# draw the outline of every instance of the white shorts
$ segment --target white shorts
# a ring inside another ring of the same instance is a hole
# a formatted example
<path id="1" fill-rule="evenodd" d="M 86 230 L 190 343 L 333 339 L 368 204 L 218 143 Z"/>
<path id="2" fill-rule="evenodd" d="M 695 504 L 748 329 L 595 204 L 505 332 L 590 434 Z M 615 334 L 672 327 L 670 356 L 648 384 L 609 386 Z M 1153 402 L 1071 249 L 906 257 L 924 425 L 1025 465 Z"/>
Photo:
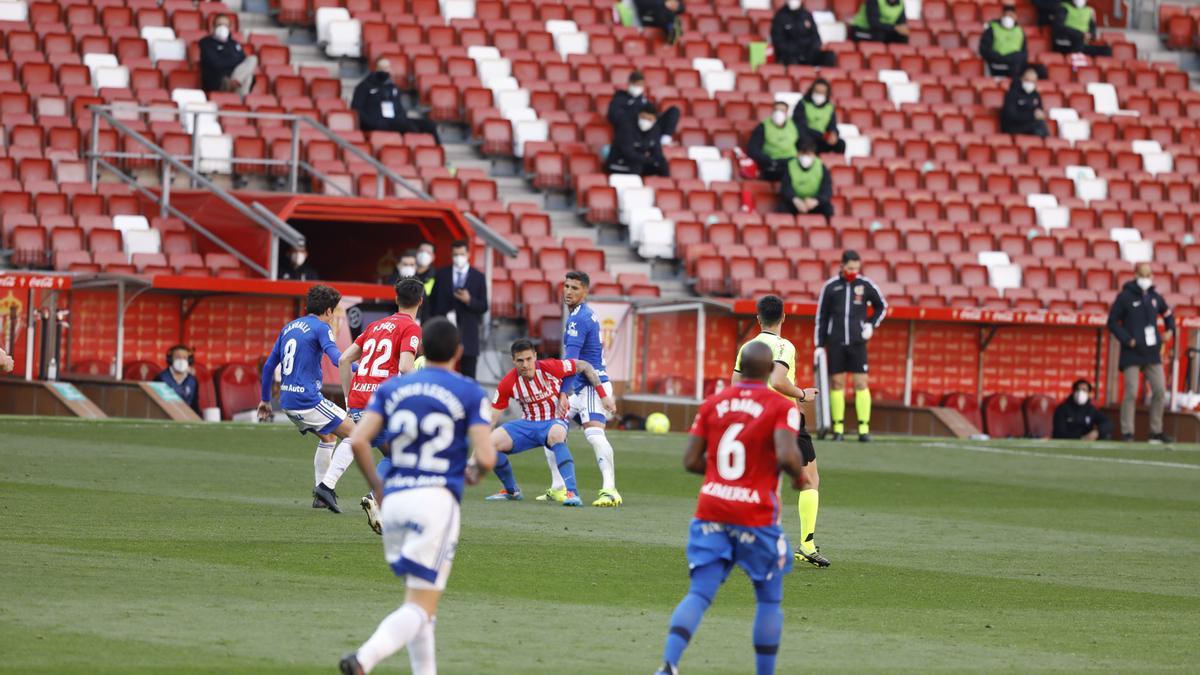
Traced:
<path id="1" fill-rule="evenodd" d="M 397 576 L 407 577 L 407 587 L 423 590 L 444 590 L 450 573 L 460 531 L 460 506 L 453 493 L 442 487 L 424 487 L 408 489 L 386 494 L 381 509 L 381 518 L 385 559 Z"/>
<path id="2" fill-rule="evenodd" d="M 570 410 L 567 419 L 577 420 L 582 424 L 592 421 L 599 422 L 605 422 L 608 418 L 607 412 L 601 402 L 601 398 L 594 387 L 588 385 L 569 397 Z M 612 382 L 601 383 L 606 396 L 612 396 Z"/>
<path id="3" fill-rule="evenodd" d="M 328 434 L 336 430 L 347 417 L 347 413 L 338 406 L 327 399 L 322 399 L 321 403 L 312 408 L 303 410 L 284 410 L 284 412 L 302 434 L 310 432 L 321 434 Z"/>

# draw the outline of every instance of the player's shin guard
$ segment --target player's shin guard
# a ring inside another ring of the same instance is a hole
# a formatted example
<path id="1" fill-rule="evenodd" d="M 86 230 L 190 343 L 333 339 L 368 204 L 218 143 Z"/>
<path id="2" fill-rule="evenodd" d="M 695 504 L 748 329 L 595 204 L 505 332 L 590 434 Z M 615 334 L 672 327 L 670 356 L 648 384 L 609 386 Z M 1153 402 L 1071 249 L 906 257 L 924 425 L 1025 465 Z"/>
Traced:
<path id="1" fill-rule="evenodd" d="M 840 434 L 844 433 L 844 421 L 846 404 L 844 391 L 840 389 L 835 389 L 829 393 L 830 417 L 831 417 L 832 431 L 836 434 Z"/>
<path id="2" fill-rule="evenodd" d="M 496 453 L 496 462 L 493 470 L 502 483 L 504 487 L 510 494 L 514 494 L 519 490 L 516 482 L 514 473 L 507 453 Z"/>
<path id="3" fill-rule="evenodd" d="M 782 575 L 777 575 L 770 580 L 755 582 L 757 605 L 753 631 L 753 638 L 756 657 L 756 675 L 773 675 L 775 671 L 776 658 L 782 634 L 783 614 L 780 606 L 782 599 Z"/>
<path id="4" fill-rule="evenodd" d="M 409 652 L 412 675 L 436 675 L 437 671 L 436 662 L 435 635 L 436 617 L 430 619 L 407 645 Z"/>
<path id="5" fill-rule="evenodd" d="M 552 479 L 551 489 L 557 490 L 566 489 L 564 478 L 559 470 L 557 454 L 551 448 L 544 448 L 544 453 Z"/>
<path id="6" fill-rule="evenodd" d="M 382 485 L 386 480 L 392 468 L 392 461 L 390 456 L 385 456 L 376 464 L 376 474 Z M 377 500 L 380 498 L 380 495 L 374 495 Z"/>
<path id="7" fill-rule="evenodd" d="M 369 673 L 373 669 L 383 660 L 397 652 L 412 641 L 429 621 L 428 616 L 423 608 L 413 603 L 406 603 L 393 613 L 384 618 L 372 636 L 357 650 L 357 658 L 365 671 Z"/>
<path id="8" fill-rule="evenodd" d="M 868 434 L 872 403 L 871 394 L 869 389 L 856 390 L 855 399 L 856 414 L 858 422 L 858 434 Z"/>
<path id="9" fill-rule="evenodd" d="M 316 448 L 316 452 L 314 456 L 314 486 L 320 483 L 324 477 L 329 467 L 335 444 L 331 443 L 319 442 Z"/>
<path id="10" fill-rule="evenodd" d="M 616 488 L 615 479 L 614 453 L 611 445 L 607 439 L 604 429 L 592 427 L 585 429 L 585 438 L 592 445 L 598 466 L 601 472 L 603 481 L 602 489 L 611 490 Z"/>
<path id="11" fill-rule="evenodd" d="M 560 473 L 562 483 L 568 491 L 578 495 L 573 458 L 565 442 L 561 442 L 552 447 L 556 462 L 555 466 Z"/>
<path id="12" fill-rule="evenodd" d="M 331 489 L 335 489 L 338 481 L 353 461 L 354 458 L 349 439 L 344 439 L 337 446 L 332 455 L 328 468 L 320 482 L 324 484 Z"/>
<path id="13" fill-rule="evenodd" d="M 698 628 L 704 614 L 710 605 L 725 576 L 723 565 L 719 563 L 713 563 L 693 570 L 691 574 L 691 584 L 688 593 L 673 612 L 664 650 L 663 660 L 673 665 L 677 665 L 692 636 Z"/>
<path id="14" fill-rule="evenodd" d="M 817 489 L 806 489 L 799 492 L 798 506 L 801 531 L 801 547 L 806 553 L 815 550 L 814 538 L 819 502 L 819 494 Z"/>

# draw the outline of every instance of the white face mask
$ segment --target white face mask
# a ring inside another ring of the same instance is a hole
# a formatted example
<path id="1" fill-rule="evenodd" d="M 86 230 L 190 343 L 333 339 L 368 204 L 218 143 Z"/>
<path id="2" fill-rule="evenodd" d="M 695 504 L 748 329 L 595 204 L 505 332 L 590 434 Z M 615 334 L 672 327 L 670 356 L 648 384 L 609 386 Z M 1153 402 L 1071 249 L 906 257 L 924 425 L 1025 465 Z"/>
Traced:
<path id="1" fill-rule="evenodd" d="M 171 368 L 175 373 L 182 374 L 187 373 L 189 367 L 188 358 L 177 358 L 173 360 Z"/>
<path id="2" fill-rule="evenodd" d="M 1033 81 L 1023 80 L 1021 84 L 1023 90 L 1027 93 L 1033 93 L 1036 88 L 1036 83 Z"/>
<path id="3" fill-rule="evenodd" d="M 401 277 L 410 277 L 416 275 L 416 267 L 412 265 L 400 265 L 397 267 L 398 275 Z"/>
<path id="4" fill-rule="evenodd" d="M 307 258 L 307 255 L 304 253 L 294 253 L 291 257 L 294 266 L 297 267 L 303 265 Z"/>
<path id="5" fill-rule="evenodd" d="M 1011 29 L 1015 27 L 1016 22 L 1014 18 L 1010 16 L 1003 16 L 1000 22 L 1002 26 L 1006 29 Z"/>
<path id="6" fill-rule="evenodd" d="M 1144 291 L 1149 289 L 1153 284 L 1152 277 L 1138 277 L 1136 280 L 1137 285 Z"/>
<path id="7" fill-rule="evenodd" d="M 215 27 L 214 32 L 214 36 L 218 41 L 223 42 L 227 41 L 230 36 L 230 28 L 226 25 L 222 24 Z"/>
<path id="8" fill-rule="evenodd" d="M 643 118 L 639 118 L 638 123 L 639 129 L 644 132 L 650 131 L 653 127 L 655 123 L 654 120 Z"/>
<path id="9" fill-rule="evenodd" d="M 807 170 L 813 165 L 814 161 L 813 156 L 809 155 L 802 155 L 798 157 L 798 162 L 801 167 Z"/>
<path id="10" fill-rule="evenodd" d="M 1077 8 L 1082 8 L 1087 5 L 1086 4 L 1086 0 L 1074 0 L 1074 3 Z"/>
<path id="11" fill-rule="evenodd" d="M 629 95 L 634 98 L 639 98 L 645 93 L 645 89 L 643 85 L 630 85 L 628 89 Z"/>
<path id="12" fill-rule="evenodd" d="M 811 97 L 812 103 L 817 106 L 821 106 L 825 104 L 827 100 L 827 95 L 819 93 L 814 93 Z"/>
<path id="13" fill-rule="evenodd" d="M 785 124 L 787 120 L 787 116 L 786 112 L 779 110 L 775 110 L 772 114 L 772 120 L 775 125 L 781 127 Z"/>
<path id="14" fill-rule="evenodd" d="M 459 270 L 464 269 L 468 266 L 468 256 L 460 254 L 452 256 L 452 262 L 454 267 Z"/>
<path id="15" fill-rule="evenodd" d="M 422 267 L 427 267 L 431 265 L 433 261 L 433 254 L 426 251 L 421 251 L 417 253 L 416 258 L 418 265 Z"/>
<path id="16" fill-rule="evenodd" d="M 1073 396 L 1074 400 L 1077 405 L 1082 406 L 1088 403 L 1090 396 L 1088 392 L 1084 390 L 1076 390 Z"/>
<path id="17" fill-rule="evenodd" d="M 790 9 L 794 11 L 799 10 L 802 6 L 802 0 L 788 0 L 787 5 Z"/>

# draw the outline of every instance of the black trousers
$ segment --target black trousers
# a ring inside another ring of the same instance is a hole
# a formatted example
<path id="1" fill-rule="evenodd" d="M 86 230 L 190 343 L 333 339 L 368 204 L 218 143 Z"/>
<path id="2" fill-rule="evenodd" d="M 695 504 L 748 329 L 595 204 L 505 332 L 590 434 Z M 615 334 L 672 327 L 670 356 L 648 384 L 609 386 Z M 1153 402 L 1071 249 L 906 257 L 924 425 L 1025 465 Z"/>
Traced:
<path id="1" fill-rule="evenodd" d="M 892 44 L 908 44 L 909 40 L 908 37 L 897 32 L 892 27 L 886 27 L 876 31 L 869 28 L 865 29 L 852 26 L 850 28 L 850 36 L 853 41 L 871 41 Z"/>
<path id="2" fill-rule="evenodd" d="M 804 213 L 809 214 L 816 214 L 823 215 L 828 221 L 834 214 L 833 208 L 831 202 L 819 202 L 817 207 Z M 795 215 L 803 215 L 795 206 L 791 201 L 786 201 L 783 206 L 785 212 Z"/>
<path id="3" fill-rule="evenodd" d="M 476 372 L 478 357 L 476 356 L 469 356 L 464 354 L 460 359 L 459 364 L 460 373 L 465 376 L 474 379 L 476 376 Z"/>
<path id="4" fill-rule="evenodd" d="M 1061 28 L 1053 31 L 1052 38 L 1052 46 L 1054 51 L 1067 54 L 1072 53 L 1082 53 L 1089 56 L 1112 56 L 1112 49 L 1108 46 L 1088 43 L 1086 34 L 1070 28 Z"/>
<path id="5" fill-rule="evenodd" d="M 828 50 L 792 51 L 781 50 L 777 44 L 775 50 L 775 63 L 782 65 L 795 65 L 836 67 L 837 63 L 836 55 Z"/>
<path id="6" fill-rule="evenodd" d="M 1033 135 L 1045 138 L 1049 135 L 1048 127 L 1045 121 L 1036 119 L 1026 122 L 1002 122 L 1002 132 L 1017 135 Z"/>

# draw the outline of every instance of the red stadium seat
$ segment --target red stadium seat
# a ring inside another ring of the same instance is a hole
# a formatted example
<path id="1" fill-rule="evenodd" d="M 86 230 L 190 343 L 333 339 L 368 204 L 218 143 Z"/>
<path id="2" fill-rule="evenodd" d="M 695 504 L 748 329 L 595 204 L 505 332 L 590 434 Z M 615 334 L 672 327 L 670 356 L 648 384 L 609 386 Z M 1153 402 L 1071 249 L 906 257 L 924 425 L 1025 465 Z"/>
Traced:
<path id="1" fill-rule="evenodd" d="M 959 412 L 968 421 L 975 425 L 976 428 L 982 431 L 983 427 L 982 418 L 978 401 L 974 395 L 961 392 L 955 392 L 946 395 L 941 402 L 941 406 L 953 409 Z"/>
<path id="2" fill-rule="evenodd" d="M 1022 405 L 1026 431 L 1028 436 L 1034 438 L 1051 438 L 1053 431 L 1053 414 L 1056 406 L 1054 400 L 1044 395 L 1033 395 L 1026 398 Z"/>
<path id="3" fill-rule="evenodd" d="M 1018 399 L 1005 393 L 997 393 L 984 398 L 983 405 L 983 417 L 985 425 L 985 433 L 994 438 L 1020 438 L 1026 435 L 1022 406 Z"/>
<path id="4" fill-rule="evenodd" d="M 216 389 L 223 420 L 230 420 L 234 414 L 255 409 L 259 403 L 260 393 L 260 384 L 259 369 L 249 364 L 231 363 L 218 370 L 216 376 Z"/>

